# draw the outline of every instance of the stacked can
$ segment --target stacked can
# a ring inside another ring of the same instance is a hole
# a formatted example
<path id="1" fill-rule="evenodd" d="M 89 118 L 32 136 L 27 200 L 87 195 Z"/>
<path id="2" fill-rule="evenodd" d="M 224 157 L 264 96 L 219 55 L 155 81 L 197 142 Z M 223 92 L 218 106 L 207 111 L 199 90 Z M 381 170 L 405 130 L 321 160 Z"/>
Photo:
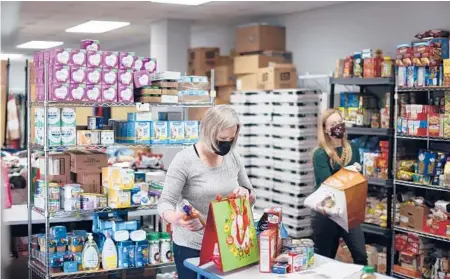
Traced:
<path id="1" fill-rule="evenodd" d="M 314 265 L 314 242 L 309 239 L 301 239 L 299 240 L 292 240 L 292 242 L 286 246 L 289 251 L 289 259 L 290 259 L 289 263 L 291 266 L 293 272 L 299 272 L 308 269 Z"/>
<path id="2" fill-rule="evenodd" d="M 81 202 L 80 198 L 81 192 L 81 185 L 79 184 L 66 184 L 61 189 L 61 209 L 63 209 L 68 212 L 71 211 L 75 211 L 80 210 Z"/>
<path id="3" fill-rule="evenodd" d="M 63 146 L 71 146 L 76 145 L 76 113 L 75 108 L 70 108 L 64 107 L 66 108 L 61 108 L 61 142 Z"/>
<path id="4" fill-rule="evenodd" d="M 60 209 L 60 185 L 61 184 L 49 182 L 51 183 L 48 183 L 48 204 L 49 212 L 53 213 L 59 211 Z M 47 184 L 45 180 L 38 180 L 37 183 L 36 193 L 35 200 L 35 205 L 37 205 L 36 200 L 38 204 L 40 202 L 37 200 L 41 200 L 45 201 L 45 197 L 47 192 Z M 43 210 L 43 206 L 39 206 L 37 207 L 42 207 Z"/>

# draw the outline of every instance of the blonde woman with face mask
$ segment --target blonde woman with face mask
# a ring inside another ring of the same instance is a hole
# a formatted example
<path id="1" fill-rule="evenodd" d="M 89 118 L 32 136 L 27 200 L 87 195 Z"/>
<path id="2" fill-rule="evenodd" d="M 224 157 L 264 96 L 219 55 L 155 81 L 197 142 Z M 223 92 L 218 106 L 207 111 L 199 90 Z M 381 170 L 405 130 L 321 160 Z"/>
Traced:
<path id="1" fill-rule="evenodd" d="M 361 162 L 358 147 L 354 144 L 348 141 L 344 119 L 338 110 L 333 109 L 329 109 L 322 114 L 318 127 L 318 147 L 314 152 L 313 157 L 313 161 L 316 184 L 316 188 L 320 186 L 326 179 L 343 167 Z M 314 211 L 312 217 L 313 241 L 314 239 L 316 253 L 331 258 L 335 258 L 341 236 L 346 243 L 352 255 L 353 260 L 355 264 L 367 265 L 367 258 L 364 234 L 360 226 L 350 229 L 348 233 L 337 224 L 326 216 Z"/>

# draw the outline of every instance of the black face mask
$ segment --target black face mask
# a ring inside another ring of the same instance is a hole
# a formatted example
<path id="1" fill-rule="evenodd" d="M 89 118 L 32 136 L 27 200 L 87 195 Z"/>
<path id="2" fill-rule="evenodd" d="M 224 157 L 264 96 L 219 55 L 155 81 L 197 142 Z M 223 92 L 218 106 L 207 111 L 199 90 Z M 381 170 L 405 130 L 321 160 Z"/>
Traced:
<path id="1" fill-rule="evenodd" d="M 217 151 L 214 147 L 213 149 L 216 154 L 222 156 L 226 156 L 224 155 L 228 154 L 231 149 L 233 142 L 234 141 L 217 141 L 218 150 Z"/>
<path id="2" fill-rule="evenodd" d="M 343 139 L 346 131 L 345 123 L 340 123 L 330 128 L 330 136 L 334 137 L 338 139 Z"/>

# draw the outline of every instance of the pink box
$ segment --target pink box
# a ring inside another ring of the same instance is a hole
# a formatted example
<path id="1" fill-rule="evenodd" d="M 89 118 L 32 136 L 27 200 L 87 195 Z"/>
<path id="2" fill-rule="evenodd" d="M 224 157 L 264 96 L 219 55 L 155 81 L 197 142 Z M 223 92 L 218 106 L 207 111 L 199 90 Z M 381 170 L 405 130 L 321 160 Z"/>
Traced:
<path id="1" fill-rule="evenodd" d="M 120 52 L 119 55 L 119 68 L 122 69 L 132 69 L 134 65 L 134 62 L 137 57 L 136 57 L 134 52 Z"/>
<path id="2" fill-rule="evenodd" d="M 104 84 L 113 85 L 117 85 L 117 78 L 118 74 L 117 69 L 113 69 L 105 68 L 102 72 L 102 76 L 101 83 Z"/>
<path id="3" fill-rule="evenodd" d="M 44 65 L 44 62 L 49 62 L 47 63 L 52 64 L 53 62 L 51 58 L 52 58 L 53 49 L 47 49 L 49 50 L 42 51 L 40 55 L 40 60 L 42 61 L 42 65 Z"/>
<path id="4" fill-rule="evenodd" d="M 100 84 L 102 76 L 102 69 L 100 68 L 87 68 L 86 81 L 87 84 Z"/>
<path id="5" fill-rule="evenodd" d="M 69 92 L 69 87 L 71 86 L 67 83 L 55 83 L 51 85 L 50 84 L 49 99 L 49 100 L 56 101 L 69 101 L 71 100 L 71 96 Z"/>
<path id="6" fill-rule="evenodd" d="M 54 65 L 70 65 L 71 55 L 71 50 L 73 49 L 65 48 L 56 48 L 46 51 L 44 51 L 44 61 L 47 60 L 47 56 L 49 56 L 50 63 Z"/>
<path id="7" fill-rule="evenodd" d="M 41 55 L 41 52 L 35 52 L 33 56 L 33 64 L 35 68 L 41 66 L 43 61 L 40 59 Z"/>
<path id="8" fill-rule="evenodd" d="M 36 84 L 35 87 L 35 92 L 36 100 L 39 101 L 43 100 L 45 99 L 45 95 L 44 86 L 43 84 Z"/>
<path id="9" fill-rule="evenodd" d="M 102 54 L 102 67 L 105 68 L 118 68 L 118 60 L 119 62 L 118 52 L 108 51 L 103 51 Z"/>
<path id="10" fill-rule="evenodd" d="M 135 71 L 139 71 L 143 69 L 143 60 L 146 58 L 142 57 L 135 57 L 134 64 L 132 69 Z"/>
<path id="11" fill-rule="evenodd" d="M 123 85 L 119 84 L 118 88 L 118 92 L 117 96 L 118 102 L 129 103 L 127 102 L 131 103 L 134 102 L 134 89 L 133 85 Z"/>
<path id="12" fill-rule="evenodd" d="M 116 84 L 112 85 L 106 84 L 102 84 L 101 87 L 101 96 L 102 94 L 101 101 L 104 102 L 117 102 L 117 89 L 118 89 Z"/>
<path id="13" fill-rule="evenodd" d="M 101 101 L 101 85 L 97 85 L 89 84 L 86 87 L 86 101 L 98 102 Z"/>
<path id="14" fill-rule="evenodd" d="M 119 70 L 118 79 L 118 84 L 120 85 L 124 85 L 128 86 L 133 84 L 133 70 L 131 69 L 121 69 Z"/>
<path id="15" fill-rule="evenodd" d="M 34 70 L 35 72 L 35 84 L 38 85 L 43 85 L 44 83 L 44 70 L 43 66 L 35 66 Z"/>
<path id="16" fill-rule="evenodd" d="M 49 75 L 49 82 L 50 84 L 59 83 L 70 83 L 71 78 L 71 67 L 66 65 L 55 65 L 51 67 L 50 66 Z"/>
<path id="17" fill-rule="evenodd" d="M 77 66 L 81 66 L 85 67 L 86 65 L 86 50 L 81 49 L 72 49 L 70 53 L 70 62 L 69 60 L 70 65 Z"/>
<path id="18" fill-rule="evenodd" d="M 137 71 L 133 73 L 134 82 L 135 88 L 141 88 L 145 86 L 149 86 L 151 83 L 151 75 L 148 71 L 144 70 L 140 70 L 142 71 Z"/>
<path id="19" fill-rule="evenodd" d="M 87 51 L 87 67 L 91 67 L 95 68 L 103 66 L 102 65 L 102 52 L 100 51 Z"/>
<path id="20" fill-rule="evenodd" d="M 80 48 L 89 51 L 96 51 L 100 50 L 100 42 L 99 40 L 85 39 L 80 42 Z"/>
<path id="21" fill-rule="evenodd" d="M 70 84 L 69 90 L 71 97 L 73 101 L 87 101 L 86 92 L 86 84 Z"/>
<path id="22" fill-rule="evenodd" d="M 77 84 L 80 83 L 85 83 L 86 81 L 87 70 L 86 67 L 80 67 L 72 66 L 71 69 L 70 73 L 71 83 Z"/>
<path id="23" fill-rule="evenodd" d="M 156 72 L 157 68 L 157 63 L 155 58 L 145 58 L 141 61 L 143 62 L 142 69 L 142 70 L 146 70 L 152 73 Z"/>

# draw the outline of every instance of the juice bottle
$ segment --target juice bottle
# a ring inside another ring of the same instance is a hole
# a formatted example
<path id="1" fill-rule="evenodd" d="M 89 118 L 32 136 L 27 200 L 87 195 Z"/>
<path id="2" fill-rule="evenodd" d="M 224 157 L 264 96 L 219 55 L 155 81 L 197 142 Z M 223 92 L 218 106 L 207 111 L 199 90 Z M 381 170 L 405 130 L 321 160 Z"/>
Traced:
<path id="1" fill-rule="evenodd" d="M 376 269 L 372 266 L 366 266 L 363 268 L 363 272 L 360 278 L 363 279 L 376 279 L 375 270 Z"/>

